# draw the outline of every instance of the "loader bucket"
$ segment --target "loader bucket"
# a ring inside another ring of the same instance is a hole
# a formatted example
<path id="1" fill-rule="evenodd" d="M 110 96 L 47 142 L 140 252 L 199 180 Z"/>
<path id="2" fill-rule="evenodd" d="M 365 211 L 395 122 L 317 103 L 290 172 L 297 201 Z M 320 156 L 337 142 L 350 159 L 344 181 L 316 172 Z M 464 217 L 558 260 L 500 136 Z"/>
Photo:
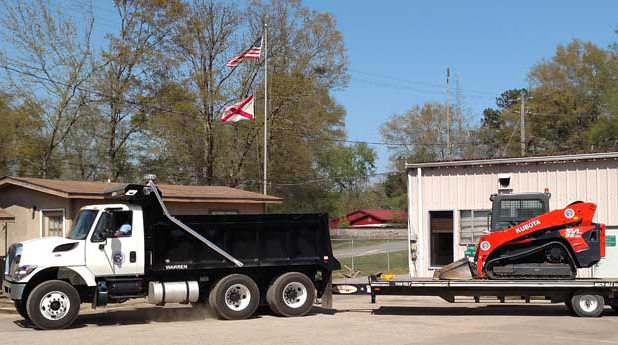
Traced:
<path id="1" fill-rule="evenodd" d="M 445 266 L 438 270 L 434 272 L 433 279 L 448 280 L 465 280 L 472 279 L 473 277 L 472 267 L 469 262 L 468 258 L 463 258 L 459 260 Z"/>

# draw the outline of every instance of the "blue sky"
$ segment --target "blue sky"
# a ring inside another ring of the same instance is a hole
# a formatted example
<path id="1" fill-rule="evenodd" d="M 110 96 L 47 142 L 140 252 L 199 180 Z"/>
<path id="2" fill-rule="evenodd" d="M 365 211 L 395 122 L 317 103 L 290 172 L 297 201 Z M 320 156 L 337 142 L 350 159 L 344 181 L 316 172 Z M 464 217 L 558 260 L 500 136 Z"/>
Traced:
<path id="1" fill-rule="evenodd" d="M 346 1 L 306 0 L 308 7 L 334 14 L 344 38 L 350 61 L 351 82 L 346 89 L 335 93 L 336 98 L 347 110 L 346 124 L 349 140 L 380 141 L 379 127 L 393 114 L 404 112 L 413 105 L 428 101 L 446 101 L 446 67 L 450 67 L 452 75 L 457 75 L 464 99 L 464 106 L 477 121 L 484 107 L 494 106 L 496 96 L 506 89 L 526 87 L 528 70 L 536 63 L 553 55 L 558 43 L 566 44 L 574 38 L 589 40 L 603 47 L 618 40 L 614 31 L 618 23 L 618 1 L 513 1 L 506 3 L 502 1 L 370 1 L 366 0 Z M 374 146 L 379 153 L 378 171 L 389 171 L 388 152 L 384 146 Z"/>

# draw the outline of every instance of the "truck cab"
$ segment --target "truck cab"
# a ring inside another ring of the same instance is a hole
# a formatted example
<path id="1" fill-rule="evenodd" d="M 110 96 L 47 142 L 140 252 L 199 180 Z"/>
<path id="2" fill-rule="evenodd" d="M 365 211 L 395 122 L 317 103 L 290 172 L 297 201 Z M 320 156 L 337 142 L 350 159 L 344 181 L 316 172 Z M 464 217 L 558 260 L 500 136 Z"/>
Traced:
<path id="1" fill-rule="evenodd" d="M 135 205 L 109 204 L 88 206 L 81 209 L 67 238 L 55 237 L 44 237 L 26 241 L 10 246 L 5 269 L 5 291 L 11 299 L 20 299 L 20 295 L 31 278 L 41 272 L 53 268 L 57 270 L 62 267 L 61 274 L 70 279 L 93 283 L 97 277 L 144 274 L 144 234 L 141 207 Z M 130 225 L 131 229 L 128 233 L 119 233 L 119 227 L 126 224 Z"/>

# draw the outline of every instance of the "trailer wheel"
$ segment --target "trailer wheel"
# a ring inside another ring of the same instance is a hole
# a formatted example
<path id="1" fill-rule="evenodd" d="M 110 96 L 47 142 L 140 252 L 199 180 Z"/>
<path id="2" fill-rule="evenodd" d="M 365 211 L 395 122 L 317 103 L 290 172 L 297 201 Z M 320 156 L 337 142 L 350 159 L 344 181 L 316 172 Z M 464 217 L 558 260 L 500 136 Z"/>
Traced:
<path id="1" fill-rule="evenodd" d="M 27 305 L 25 300 L 15 300 L 14 302 L 15 308 L 19 314 L 21 316 L 26 320 L 30 321 L 30 318 L 27 313 L 26 305 Z"/>
<path id="2" fill-rule="evenodd" d="M 210 293 L 208 300 L 215 313 L 222 319 L 233 320 L 245 319 L 253 315 L 259 305 L 260 295 L 258 287 L 254 281 L 250 277 L 240 274 L 232 274 L 222 278 L 215 284 Z"/>
<path id="3" fill-rule="evenodd" d="M 579 291 L 574 294 L 571 299 L 571 303 L 574 311 L 577 316 L 584 317 L 596 317 L 600 316 L 603 311 L 604 307 L 604 300 L 603 296 L 599 296 L 597 292 L 588 290 L 589 291 Z"/>
<path id="4" fill-rule="evenodd" d="M 27 299 L 27 312 L 34 325 L 42 329 L 61 329 L 70 326 L 78 316 L 81 301 L 78 293 L 74 287 L 66 282 L 58 280 L 50 280 L 42 283 L 34 288 Z"/>
<path id="5" fill-rule="evenodd" d="M 266 297 L 270 309 L 276 314 L 288 317 L 302 316 L 309 312 L 313 306 L 315 298 L 315 288 L 313 283 L 305 274 L 297 272 L 289 272 L 278 276 L 269 287 Z"/>

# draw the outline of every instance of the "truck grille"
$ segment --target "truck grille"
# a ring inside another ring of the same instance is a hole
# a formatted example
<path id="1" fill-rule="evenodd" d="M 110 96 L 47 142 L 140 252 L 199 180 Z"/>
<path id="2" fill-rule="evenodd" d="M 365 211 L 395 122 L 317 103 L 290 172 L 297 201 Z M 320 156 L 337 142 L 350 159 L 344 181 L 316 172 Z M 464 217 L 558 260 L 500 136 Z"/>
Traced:
<path id="1" fill-rule="evenodd" d="M 12 278 L 14 272 L 16 267 L 19 263 L 21 256 L 22 244 L 12 244 L 9 248 L 6 259 L 4 270 L 4 279 Z"/>

